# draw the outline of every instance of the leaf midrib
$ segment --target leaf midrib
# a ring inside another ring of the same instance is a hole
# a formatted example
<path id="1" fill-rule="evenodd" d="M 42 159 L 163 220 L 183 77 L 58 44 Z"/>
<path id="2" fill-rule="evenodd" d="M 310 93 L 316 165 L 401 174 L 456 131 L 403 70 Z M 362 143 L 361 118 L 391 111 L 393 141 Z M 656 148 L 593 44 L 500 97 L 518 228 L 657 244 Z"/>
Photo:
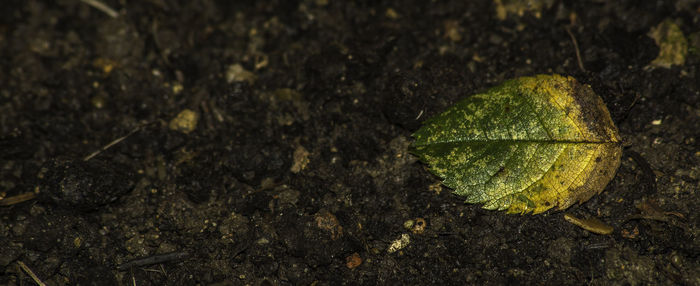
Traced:
<path id="1" fill-rule="evenodd" d="M 414 147 L 419 147 L 424 146 L 444 144 L 465 143 L 486 143 L 495 144 L 502 143 L 500 144 L 517 143 L 527 143 L 550 144 L 619 144 L 619 142 L 611 141 L 588 141 L 566 140 L 534 140 L 512 139 L 496 139 L 492 140 L 465 140 L 445 141 L 441 141 L 422 144 L 417 144 L 414 140 Z"/>

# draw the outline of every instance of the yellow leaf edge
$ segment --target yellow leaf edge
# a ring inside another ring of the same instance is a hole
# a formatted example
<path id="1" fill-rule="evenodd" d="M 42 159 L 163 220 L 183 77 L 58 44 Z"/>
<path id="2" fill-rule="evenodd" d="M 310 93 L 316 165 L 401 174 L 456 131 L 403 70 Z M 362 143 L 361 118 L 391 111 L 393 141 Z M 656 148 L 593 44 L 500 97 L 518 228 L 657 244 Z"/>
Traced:
<path id="1" fill-rule="evenodd" d="M 603 100 L 595 94 L 590 86 L 580 84 L 571 76 L 551 75 L 537 75 L 533 77 L 524 77 L 508 80 L 504 84 L 518 84 L 520 89 L 530 92 L 536 92 L 548 94 L 553 104 L 575 107 L 567 110 L 567 115 L 580 126 L 588 142 L 582 145 L 587 147 L 573 148 L 569 157 L 560 158 L 562 154 L 553 165 L 560 164 L 560 170 L 548 170 L 534 183 L 528 188 L 520 192 L 513 194 L 508 198 L 500 198 L 484 202 L 483 207 L 487 209 L 505 210 L 509 213 L 527 213 L 538 214 L 555 207 L 560 210 L 566 209 L 576 203 L 582 203 L 588 200 L 594 195 L 602 192 L 609 182 L 613 179 L 620 164 L 622 151 L 619 133 Z M 584 165 L 569 186 L 558 190 L 554 185 L 556 176 L 570 172 L 563 164 L 575 164 Z M 532 191 L 532 186 L 539 182 L 538 191 Z M 508 199 L 507 205 L 502 204 L 504 199 Z M 582 161 L 575 159 L 582 159 L 582 155 L 586 159 Z"/>
<path id="2" fill-rule="evenodd" d="M 541 195 L 540 205 L 535 202 L 536 207 L 532 208 L 527 204 L 513 204 L 507 208 L 507 213 L 514 214 L 518 213 L 522 214 L 527 213 L 538 214 L 546 211 L 556 206 L 559 211 L 564 210 L 577 203 L 581 204 L 589 200 L 593 195 L 600 194 L 615 176 L 621 162 L 622 149 L 620 135 L 602 98 L 595 93 L 589 85 L 581 84 L 572 76 L 550 75 L 537 75 L 533 77 L 522 77 L 515 80 L 522 84 L 521 88 L 538 92 L 543 92 L 552 96 L 552 102 L 565 106 L 566 102 L 575 107 L 570 110 L 568 114 L 579 126 L 583 127 L 583 132 L 594 141 L 597 148 L 589 153 L 587 157 L 587 162 L 579 162 L 585 164 L 584 169 L 577 175 L 577 179 L 565 189 L 558 191 L 554 188 L 550 188 L 550 192 Z M 556 171 L 549 171 L 549 175 L 554 178 Z"/>

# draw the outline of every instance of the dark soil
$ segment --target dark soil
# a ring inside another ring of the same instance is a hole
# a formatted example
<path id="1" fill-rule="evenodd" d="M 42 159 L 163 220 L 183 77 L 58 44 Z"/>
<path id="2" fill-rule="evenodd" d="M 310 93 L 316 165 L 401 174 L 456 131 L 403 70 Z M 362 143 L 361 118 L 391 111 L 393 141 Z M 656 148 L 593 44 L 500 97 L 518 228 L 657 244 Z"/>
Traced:
<path id="1" fill-rule="evenodd" d="M 647 67 L 660 51 L 647 32 L 667 18 L 677 22 L 686 36 L 700 32 L 700 1 L 535 1 L 520 14 L 510 12 L 504 20 L 497 18 L 497 1 L 210 1 L 129 1 L 101 0 L 120 14 L 114 18 L 80 0 L 38 1 L 3 1 L 0 22 L 0 196 L 9 198 L 38 191 L 36 198 L 0 207 L 0 285 L 31 285 L 35 283 L 22 264 L 48 285 L 546 285 L 700 285 L 700 143 L 700 57 L 691 52 L 684 65 L 668 69 Z M 612 235 L 596 235 L 566 222 L 560 210 L 537 215 L 510 215 L 467 204 L 440 184 L 406 149 L 420 122 L 463 98 L 510 78 L 540 73 L 568 74 L 591 87 L 605 101 L 624 140 L 623 164 L 603 193 L 566 211 L 580 217 L 596 217 L 615 228 Z M 184 110 L 195 111 L 199 119 L 193 131 L 169 125 Z M 123 136 L 128 136 L 85 162 L 87 156 Z M 577 41 L 584 70 L 579 65 L 568 27 Z"/>

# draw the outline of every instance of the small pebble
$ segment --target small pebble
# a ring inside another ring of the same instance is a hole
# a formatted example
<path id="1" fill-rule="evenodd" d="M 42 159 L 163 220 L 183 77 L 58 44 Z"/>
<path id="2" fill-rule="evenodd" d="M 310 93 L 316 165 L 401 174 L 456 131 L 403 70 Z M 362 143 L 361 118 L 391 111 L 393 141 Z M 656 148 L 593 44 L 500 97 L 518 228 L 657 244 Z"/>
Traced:
<path id="1" fill-rule="evenodd" d="M 399 250 L 404 248 L 408 245 L 410 244 L 410 236 L 407 234 L 402 234 L 400 238 L 392 242 L 388 249 L 388 253 L 393 253 Z"/>
<path id="2" fill-rule="evenodd" d="M 181 132 L 187 134 L 195 130 L 197 125 L 198 119 L 199 117 L 197 113 L 189 109 L 184 109 L 173 119 L 169 122 L 169 129 Z"/>

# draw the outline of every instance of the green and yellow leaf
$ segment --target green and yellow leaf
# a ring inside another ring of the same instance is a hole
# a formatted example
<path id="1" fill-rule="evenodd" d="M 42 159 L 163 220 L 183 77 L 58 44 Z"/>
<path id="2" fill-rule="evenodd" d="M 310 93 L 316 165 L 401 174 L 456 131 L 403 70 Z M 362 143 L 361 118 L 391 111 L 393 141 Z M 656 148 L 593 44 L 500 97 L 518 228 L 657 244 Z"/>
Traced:
<path id="1" fill-rule="evenodd" d="M 556 206 L 560 209 L 565 209 L 577 202 L 584 202 L 593 195 L 602 191 L 614 175 L 620 163 L 621 151 L 620 138 L 608 111 L 600 97 L 595 94 L 589 86 L 579 84 L 574 78 L 557 75 L 540 75 L 533 77 L 523 77 L 507 81 L 483 93 L 468 97 L 442 113 L 425 121 L 423 126 L 413 134 L 412 152 L 428 165 L 431 172 L 444 180 L 443 184 L 455 190 L 456 194 L 465 196 L 468 203 L 482 203 L 485 209 L 506 210 L 510 213 L 540 213 Z"/>

